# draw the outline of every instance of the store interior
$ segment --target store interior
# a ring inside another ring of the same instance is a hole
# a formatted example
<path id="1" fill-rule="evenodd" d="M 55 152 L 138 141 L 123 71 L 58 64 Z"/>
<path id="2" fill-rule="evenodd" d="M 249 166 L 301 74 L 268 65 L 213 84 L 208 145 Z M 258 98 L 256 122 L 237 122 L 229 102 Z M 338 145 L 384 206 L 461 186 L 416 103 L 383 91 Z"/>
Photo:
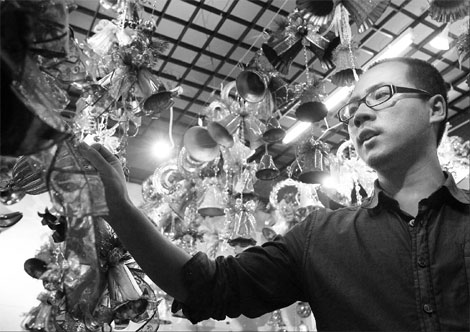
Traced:
<path id="1" fill-rule="evenodd" d="M 298 302 L 255 319 L 243 317 L 195 324 L 170 311 L 172 298 L 159 289 L 129 257 L 110 264 L 111 254 L 104 259 L 100 248 L 111 243 L 98 237 L 97 221 L 106 211 L 96 177 L 84 170 L 74 146 L 79 141 L 102 144 L 117 156 L 125 170 L 131 199 L 173 243 L 191 254 L 204 250 L 212 259 L 220 255 L 235 255 L 253 244 L 261 244 L 283 234 L 317 208 L 335 209 L 359 204 L 371 193 L 376 173 L 357 158 L 346 126 L 338 120 L 337 111 L 347 100 L 360 74 L 378 60 L 399 56 L 417 58 L 436 66 L 448 86 L 448 122 L 439 151 L 441 166 L 453 175 L 459 188 L 470 188 L 470 45 L 470 1 L 418 0 L 245 1 L 227 0 L 186 1 L 177 0 L 31 0 L 26 6 L 24 1 L 8 0 L 1 2 L 2 95 L 0 157 L 0 255 L 3 265 L 0 277 L 0 331 L 62 331 L 72 327 L 77 331 L 316 331 L 315 319 L 307 302 Z M 11 105 L 4 92 L 6 68 L 21 66 L 24 80 Z M 77 296 L 68 296 L 80 287 L 98 295 L 85 301 L 87 308 L 72 312 L 58 294 L 63 288 L 67 303 L 82 303 Z M 146 308 L 127 320 L 118 319 L 119 308 L 133 301 L 145 301 Z M 43 262 L 42 276 L 34 276 L 31 265 Z M 96 270 L 96 280 L 87 279 L 84 265 Z M 85 189 L 80 193 L 69 184 L 82 183 Z M 117 271 L 126 271 L 129 280 L 119 279 Z M 23 105 L 18 112 L 11 112 L 12 105 Z M 82 249 L 85 260 L 75 260 Z M 127 299 L 130 289 L 139 295 Z"/>

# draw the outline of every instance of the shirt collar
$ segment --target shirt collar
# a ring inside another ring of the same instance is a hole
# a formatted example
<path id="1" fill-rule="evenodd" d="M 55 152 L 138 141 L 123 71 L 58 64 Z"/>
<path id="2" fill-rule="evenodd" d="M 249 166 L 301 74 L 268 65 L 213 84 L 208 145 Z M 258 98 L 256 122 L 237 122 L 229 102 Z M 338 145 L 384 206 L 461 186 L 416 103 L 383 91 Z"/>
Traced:
<path id="1" fill-rule="evenodd" d="M 456 184 L 452 175 L 448 172 L 444 171 L 445 181 L 442 187 L 447 189 L 451 196 L 460 203 L 470 205 L 470 198 L 462 189 L 458 188 Z M 380 202 L 391 199 L 384 191 L 380 186 L 378 180 L 374 180 L 374 188 L 373 192 L 370 197 L 365 200 L 362 204 L 361 207 L 368 209 L 373 209 L 377 207 Z"/>

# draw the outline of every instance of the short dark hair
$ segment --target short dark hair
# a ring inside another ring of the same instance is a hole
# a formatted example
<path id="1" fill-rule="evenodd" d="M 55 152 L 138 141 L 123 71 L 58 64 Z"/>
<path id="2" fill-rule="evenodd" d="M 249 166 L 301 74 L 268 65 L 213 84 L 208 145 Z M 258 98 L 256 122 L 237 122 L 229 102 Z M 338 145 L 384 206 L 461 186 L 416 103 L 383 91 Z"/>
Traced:
<path id="1" fill-rule="evenodd" d="M 434 66 L 427 62 L 420 59 L 404 57 L 397 57 L 393 58 L 389 58 L 377 61 L 371 65 L 368 69 L 372 68 L 382 63 L 395 62 L 406 64 L 408 67 L 407 78 L 416 85 L 416 87 L 429 92 L 434 95 L 439 94 L 444 97 L 446 105 L 446 117 L 439 125 L 437 133 L 437 145 L 439 145 L 445 131 L 448 111 L 447 108 L 448 101 L 447 88 L 446 84 L 442 76 Z"/>

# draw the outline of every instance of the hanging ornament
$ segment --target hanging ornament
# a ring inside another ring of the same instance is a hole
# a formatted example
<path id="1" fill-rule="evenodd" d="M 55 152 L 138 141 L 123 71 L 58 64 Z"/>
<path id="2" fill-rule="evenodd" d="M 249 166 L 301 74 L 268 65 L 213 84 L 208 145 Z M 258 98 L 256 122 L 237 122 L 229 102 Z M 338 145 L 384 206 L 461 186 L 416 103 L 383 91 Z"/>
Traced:
<path id="1" fill-rule="evenodd" d="M 68 44 L 69 48 L 66 57 L 42 58 L 39 59 L 41 66 L 41 70 L 55 79 L 59 86 L 70 93 L 77 94 L 83 92 L 84 87 L 89 84 L 92 77 L 96 77 L 96 69 L 92 59 L 86 54 L 74 36 L 73 32 L 70 28 L 70 39 Z"/>
<path id="2" fill-rule="evenodd" d="M 244 203 L 242 198 L 238 198 L 236 201 L 235 206 L 236 211 L 231 232 L 228 241 L 229 245 L 242 247 L 242 248 L 256 244 L 256 234 L 255 229 L 256 221 L 253 213 L 255 209 L 256 205 L 254 201 L 250 200 Z"/>
<path id="3" fill-rule="evenodd" d="M 332 83 L 339 87 L 348 86 L 352 86 L 359 78 L 363 71 L 357 66 L 356 61 L 356 53 L 358 48 L 354 43 L 349 45 L 342 45 L 338 46 L 334 52 L 334 61 L 336 65 L 334 72 L 330 78 Z"/>
<path id="4" fill-rule="evenodd" d="M 277 183 L 273 188 L 270 194 L 269 201 L 273 208 L 279 210 L 280 214 L 289 222 L 293 221 L 295 210 L 299 207 L 300 201 L 300 194 L 301 192 L 300 187 L 301 183 L 290 178 L 284 180 Z"/>
<path id="5" fill-rule="evenodd" d="M 321 64 L 323 69 L 328 70 L 332 69 L 334 67 L 333 58 L 333 52 L 336 47 L 340 44 L 340 38 L 335 36 L 335 34 L 331 31 L 326 32 L 321 34 L 315 29 L 309 27 L 308 33 L 305 37 L 304 43 L 309 50 L 318 58 Z"/>
<path id="6" fill-rule="evenodd" d="M 100 0 L 100 5 L 104 7 L 103 8 L 117 12 L 121 11 L 123 8 L 126 1 L 124 0 Z"/>
<path id="7" fill-rule="evenodd" d="M 241 73 L 237 76 L 236 81 L 236 86 L 238 93 L 242 98 L 248 102 L 255 103 L 260 102 L 265 96 L 267 89 L 268 79 L 268 75 L 259 64 L 259 52 L 254 57 Z"/>
<path id="8" fill-rule="evenodd" d="M 296 310 L 297 315 L 302 318 L 308 318 L 312 313 L 312 311 L 308 302 L 305 302 L 301 301 L 297 303 Z"/>
<path id="9" fill-rule="evenodd" d="M 468 64 L 470 57 L 470 19 L 467 20 L 464 26 L 465 30 L 459 35 L 456 41 L 455 47 L 457 51 L 458 55 L 458 61 L 461 68 L 464 64 Z M 468 73 L 466 79 L 466 83 L 470 88 L 470 73 Z"/>
<path id="10" fill-rule="evenodd" d="M 459 20 L 463 18 L 467 15 L 469 15 L 469 5 L 467 0 L 428 0 L 430 6 L 428 10 L 429 14 L 432 18 L 438 22 L 451 22 Z"/>
<path id="11" fill-rule="evenodd" d="M 193 158 L 188 152 L 185 147 L 182 147 L 178 155 L 177 163 L 178 171 L 188 177 L 197 176 L 202 168 L 208 163 L 206 162 L 200 161 Z M 214 159 L 217 157 L 216 155 Z"/>
<path id="12" fill-rule="evenodd" d="M 180 173 L 177 162 L 176 160 L 171 160 L 156 168 L 153 174 L 150 178 L 152 182 L 152 186 L 155 192 L 161 195 L 170 195 L 176 191 L 180 189 L 181 184 L 179 182 L 183 180 L 184 178 L 183 174 Z"/>
<path id="13" fill-rule="evenodd" d="M 162 82 L 148 68 L 143 68 L 139 70 L 137 77 L 138 83 L 142 96 L 144 99 L 143 106 L 144 104 L 144 110 L 147 112 L 153 113 L 157 111 L 161 112 L 166 110 L 174 104 L 172 98 L 181 94 L 180 88 L 167 92 Z M 154 94 L 158 95 L 150 99 L 149 99 Z"/>
<path id="14" fill-rule="evenodd" d="M 275 109 L 279 110 L 285 105 L 290 103 L 294 99 L 295 95 L 289 84 L 279 75 L 273 75 L 270 80 L 268 86 L 269 92 L 270 90 L 272 96 Z"/>
<path id="15" fill-rule="evenodd" d="M 108 20 L 103 19 L 98 21 L 98 22 L 93 28 L 94 35 L 88 38 L 87 41 L 88 46 L 98 55 L 102 57 L 108 54 L 112 48 L 115 43 L 118 43 L 118 38 L 117 40 L 116 34 L 119 29 L 115 24 Z"/>
<path id="16" fill-rule="evenodd" d="M 11 188 L 8 188 L 0 190 L 0 202 L 5 205 L 12 205 L 17 203 L 23 199 L 23 197 L 27 194 L 24 192 L 16 192 L 11 189 Z"/>
<path id="17" fill-rule="evenodd" d="M 218 144 L 226 148 L 230 148 L 234 145 L 234 141 L 233 137 L 223 125 L 217 122 L 213 121 L 207 124 L 207 129 L 209 134 L 214 141 Z"/>
<path id="18" fill-rule="evenodd" d="M 40 278 L 48 269 L 47 265 L 49 265 L 44 260 L 37 258 L 30 258 L 25 261 L 24 265 L 24 269 L 27 274 L 36 279 L 40 279 Z"/>
<path id="19" fill-rule="evenodd" d="M 332 24 L 334 27 L 336 34 L 340 37 L 341 43 L 333 52 L 333 59 L 336 67 L 331 77 L 331 82 L 338 86 L 349 86 L 354 84 L 359 79 L 359 75 L 362 74 L 362 70 L 358 68 L 356 61 L 356 55 L 358 48 L 357 43 L 352 42 L 352 37 L 351 28 L 349 24 L 349 13 L 345 7 L 339 4 L 336 9 L 334 18 Z"/>
<path id="20" fill-rule="evenodd" d="M 297 147 L 297 158 L 298 165 L 301 171 L 298 180 L 305 183 L 316 184 L 322 183 L 323 179 L 327 177 L 329 173 L 329 164 L 328 153 L 329 149 L 326 144 L 313 138 L 311 138 L 306 140 Z"/>
<path id="21" fill-rule="evenodd" d="M 165 89 L 161 84 L 158 91 L 144 100 L 142 109 L 145 116 L 150 116 L 155 119 L 159 118 L 160 114 L 170 109 L 175 103 L 173 98 L 181 94 L 183 89 L 180 87 L 167 91 Z"/>
<path id="22" fill-rule="evenodd" d="M 368 193 L 360 183 L 359 181 L 353 181 L 353 184 L 351 192 L 351 205 L 355 206 L 357 205 L 361 205 L 363 200 L 368 197 Z"/>
<path id="23" fill-rule="evenodd" d="M 253 193 L 254 191 L 255 174 L 258 167 L 257 167 L 256 163 L 252 162 L 254 163 L 245 164 L 241 167 L 243 168 L 240 173 L 236 174 L 234 178 L 234 182 L 233 191 L 236 194 L 248 195 Z"/>
<path id="24" fill-rule="evenodd" d="M 128 26 L 135 30 L 141 22 L 141 17 L 143 17 L 144 9 L 139 0 L 125 0 L 123 5 L 118 11 L 119 14 L 117 19 L 119 27 L 126 27 Z"/>
<path id="25" fill-rule="evenodd" d="M 280 175 L 280 171 L 279 170 L 276 166 L 274 162 L 273 157 L 268 153 L 268 149 L 266 144 L 265 147 L 265 153 L 262 157 L 259 164 L 258 169 L 255 174 L 258 179 L 263 180 L 272 180 L 276 178 Z"/>
<path id="26" fill-rule="evenodd" d="M 22 329 L 29 331 L 55 331 L 55 313 L 53 313 L 53 308 L 49 294 L 46 292 L 44 292 L 39 295 L 37 299 L 40 300 L 40 304 L 31 310 L 24 318 L 21 323 Z"/>
<path id="27" fill-rule="evenodd" d="M 279 330 L 276 331 L 281 332 L 287 331 L 285 322 L 283 320 L 281 310 L 276 310 L 272 312 L 270 317 L 268 321 L 267 320 L 267 325 L 272 326 L 278 329 Z"/>
<path id="28" fill-rule="evenodd" d="M 468 176 L 470 169 L 470 141 L 464 141 L 460 136 L 449 136 L 449 130 L 451 127 L 449 123 L 447 123 L 444 133 L 438 148 L 438 156 L 441 167 L 452 174 L 456 183 L 458 183 Z"/>
<path id="29" fill-rule="evenodd" d="M 263 144 L 262 139 L 262 134 L 265 130 L 265 124 L 256 116 L 245 111 L 245 108 L 241 108 L 239 113 L 233 113 L 225 119 L 220 122 L 228 131 L 231 135 L 237 136 L 238 140 L 246 146 L 254 150 L 258 147 Z"/>
<path id="30" fill-rule="evenodd" d="M 11 189 L 15 192 L 23 192 L 30 195 L 38 195 L 47 191 L 46 178 L 45 180 L 46 172 L 45 167 L 38 158 L 34 158 L 30 156 L 23 156 L 18 159 L 13 168 L 12 173 L 13 177 L 10 183 Z"/>
<path id="31" fill-rule="evenodd" d="M 282 127 L 279 122 L 277 118 L 273 117 L 271 117 L 268 121 L 266 126 L 266 130 L 264 132 L 262 136 L 263 140 L 267 143 L 274 143 L 282 141 L 286 135 L 286 132 Z"/>
<path id="32" fill-rule="evenodd" d="M 353 21 L 358 27 L 358 32 L 361 33 L 373 26 L 376 21 L 381 17 L 384 12 L 389 6 L 391 1 L 389 0 L 369 0 L 365 1 L 361 0 L 346 0 L 348 1 L 343 1 L 338 5 L 343 5 L 348 11 Z"/>
<path id="33" fill-rule="evenodd" d="M 238 135 L 234 135 L 234 144 L 231 148 L 227 149 L 222 149 L 222 153 L 224 164 L 224 169 L 231 170 L 237 170 L 242 169 L 243 165 L 246 164 L 247 159 L 254 154 L 255 151 L 249 148 L 240 142 Z"/>
<path id="34" fill-rule="evenodd" d="M 276 20 L 278 27 L 270 33 L 270 37 L 267 42 L 262 45 L 263 54 L 277 71 L 283 75 L 287 75 L 291 64 L 302 49 L 302 39 L 306 33 L 306 27 L 302 25 L 303 21 L 302 18 L 298 17 L 289 16 L 288 18 L 278 17 Z"/>
<path id="35" fill-rule="evenodd" d="M 260 120 L 262 110 L 252 106 L 260 103 L 251 103 L 247 102 L 241 103 L 234 102 L 229 96 L 230 91 L 236 87 L 236 81 L 232 81 L 224 87 L 221 92 L 221 103 L 214 103 L 213 106 L 222 105 L 230 108 L 221 112 L 225 114 L 228 110 L 230 112 L 224 118 L 220 118 L 217 123 L 224 127 L 230 135 L 237 136 L 239 141 L 252 149 L 255 149 L 262 144 L 261 136 L 265 128 L 265 124 Z M 210 110 L 208 110 L 209 114 L 214 114 L 214 107 Z M 266 92 L 266 96 L 271 95 Z"/>
<path id="36" fill-rule="evenodd" d="M 151 202 L 157 202 L 161 201 L 162 197 L 160 193 L 158 193 L 153 185 L 152 177 L 150 177 L 143 181 L 141 191 L 142 197 L 144 201 L 148 203 Z"/>
<path id="37" fill-rule="evenodd" d="M 334 11 L 336 5 L 336 1 L 332 0 L 296 0 L 296 6 L 303 18 L 313 25 L 324 25 L 331 21 L 333 17 Z"/>
<path id="38" fill-rule="evenodd" d="M 209 133 L 207 129 L 199 126 L 194 126 L 196 127 L 192 127 L 186 131 L 183 138 L 184 146 L 188 154 L 197 161 L 202 162 L 208 162 L 213 160 L 219 156 L 220 152 L 219 146 L 216 141 L 213 140 Z"/>
<path id="39" fill-rule="evenodd" d="M 329 155 L 330 165 L 330 175 L 334 186 L 329 187 L 325 186 L 322 186 L 321 190 L 335 202 L 345 206 L 351 205 L 351 194 L 354 189 L 355 193 L 354 196 L 357 202 L 357 194 L 361 195 L 358 191 L 362 191 L 359 187 L 355 189 L 356 183 L 360 183 L 364 190 L 368 193 L 372 192 L 375 181 L 377 177 L 376 173 L 360 159 L 355 150 L 352 142 L 349 140 L 344 142 L 339 146 L 335 155 Z"/>
<path id="40" fill-rule="evenodd" d="M 319 81 L 312 80 L 306 84 L 302 87 L 302 91 L 300 97 L 300 104 L 297 108 L 295 114 L 297 119 L 300 121 L 312 123 L 317 122 L 324 119 L 328 115 L 328 110 L 325 105 L 321 101 L 321 93 L 322 87 Z"/>
<path id="41" fill-rule="evenodd" d="M 201 198 L 201 201 L 197 210 L 200 215 L 204 216 L 208 216 L 212 217 L 225 215 L 225 207 L 223 204 L 223 195 L 219 187 L 218 188 L 217 178 L 207 178 L 203 180 L 203 187 L 206 188 Z"/>
<path id="42" fill-rule="evenodd" d="M 0 214 L 0 233 L 12 226 L 22 219 L 23 215 L 23 213 L 19 212 L 13 212 L 11 213 L 6 213 Z"/>

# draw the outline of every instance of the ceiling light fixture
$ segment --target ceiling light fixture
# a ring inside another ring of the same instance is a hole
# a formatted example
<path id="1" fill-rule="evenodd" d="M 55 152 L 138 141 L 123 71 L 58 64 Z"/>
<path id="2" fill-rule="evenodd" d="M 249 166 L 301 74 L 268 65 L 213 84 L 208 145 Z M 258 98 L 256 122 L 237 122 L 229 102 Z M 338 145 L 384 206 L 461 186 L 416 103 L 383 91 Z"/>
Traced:
<path id="1" fill-rule="evenodd" d="M 163 140 L 158 140 L 152 147 L 152 151 L 154 156 L 159 160 L 163 160 L 169 157 L 173 151 L 173 148 L 170 142 Z"/>
<path id="2" fill-rule="evenodd" d="M 368 64 L 371 64 L 377 61 L 398 56 L 403 54 L 413 42 L 413 30 L 408 27 L 398 38 L 369 61 Z M 330 112 L 334 111 L 337 105 L 343 102 L 348 96 L 352 88 L 353 87 L 342 87 L 337 89 L 326 98 L 324 102 Z M 300 136 L 311 127 L 311 124 L 299 121 L 287 130 L 286 136 L 282 142 L 284 144 L 289 144 Z"/>
<path id="3" fill-rule="evenodd" d="M 307 130 L 311 127 L 312 123 L 306 122 L 298 121 L 288 130 L 285 137 L 282 141 L 283 144 L 288 144 L 296 139 Z"/>
<path id="4" fill-rule="evenodd" d="M 368 62 L 370 64 L 374 63 L 374 62 L 388 58 L 396 57 L 402 55 L 408 48 L 413 42 L 414 37 L 413 30 L 409 28 L 403 32 L 395 41 L 391 43 L 384 49 Z"/>

